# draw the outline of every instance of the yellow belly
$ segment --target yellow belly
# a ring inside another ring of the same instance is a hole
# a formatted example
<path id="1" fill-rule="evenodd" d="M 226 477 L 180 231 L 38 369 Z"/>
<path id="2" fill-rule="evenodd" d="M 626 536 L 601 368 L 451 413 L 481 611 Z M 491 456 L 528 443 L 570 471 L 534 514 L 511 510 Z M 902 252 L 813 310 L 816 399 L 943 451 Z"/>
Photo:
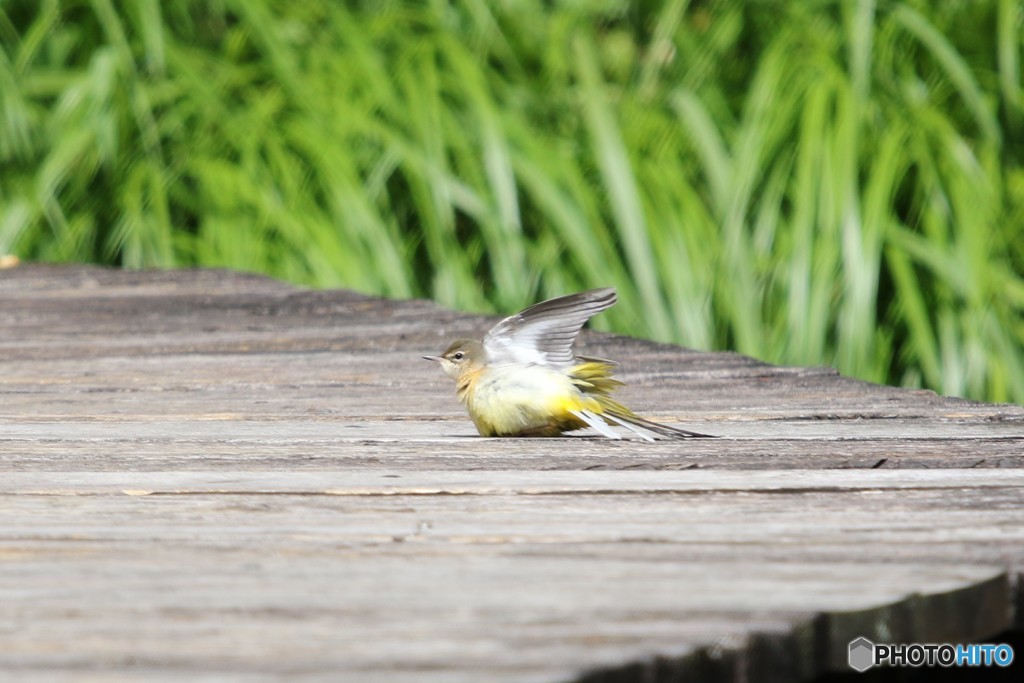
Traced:
<path id="1" fill-rule="evenodd" d="M 557 369 L 540 366 L 498 366 L 481 369 L 468 384 L 463 395 L 470 416 L 482 436 L 550 436 L 587 426 L 569 411 L 590 410 L 600 413 L 600 407 L 594 399 L 583 394 L 569 376 Z"/>

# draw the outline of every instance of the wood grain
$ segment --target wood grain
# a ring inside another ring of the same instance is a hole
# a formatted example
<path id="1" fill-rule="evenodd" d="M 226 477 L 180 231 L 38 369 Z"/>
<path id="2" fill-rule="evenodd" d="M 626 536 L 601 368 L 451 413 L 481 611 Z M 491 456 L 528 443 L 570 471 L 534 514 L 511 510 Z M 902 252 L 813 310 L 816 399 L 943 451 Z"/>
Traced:
<path id="1" fill-rule="evenodd" d="M 484 333 L 493 320 L 446 311 L 429 302 L 381 300 L 349 292 L 300 290 L 265 278 L 222 271 L 129 272 L 85 267 L 24 265 L 0 271 L 0 669 L 3 679 L 61 681 L 479 681 L 782 681 L 846 669 L 846 644 L 860 634 L 880 642 L 970 642 L 1018 625 L 1024 561 L 1024 410 L 868 384 L 840 376 L 828 368 L 779 368 L 731 353 L 704 353 L 617 336 L 584 333 L 582 352 L 620 360 L 624 402 L 642 414 L 724 438 L 681 442 L 610 441 L 585 434 L 548 440 L 477 438 L 447 379 L 418 356 L 439 351 L 450 338 Z"/>

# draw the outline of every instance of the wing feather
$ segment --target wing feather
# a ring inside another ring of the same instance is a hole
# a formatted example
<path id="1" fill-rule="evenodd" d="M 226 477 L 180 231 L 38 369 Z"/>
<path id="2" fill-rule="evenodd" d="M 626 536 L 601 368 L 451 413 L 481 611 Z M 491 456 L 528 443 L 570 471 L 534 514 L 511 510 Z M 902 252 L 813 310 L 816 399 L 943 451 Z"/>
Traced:
<path id="1" fill-rule="evenodd" d="M 617 299 L 615 289 L 605 288 L 555 298 L 539 303 L 503 320 L 488 332 L 482 341 L 491 363 L 516 363 L 547 365 L 566 367 L 574 363 L 573 345 L 582 327 L 588 319 L 615 304 Z"/>

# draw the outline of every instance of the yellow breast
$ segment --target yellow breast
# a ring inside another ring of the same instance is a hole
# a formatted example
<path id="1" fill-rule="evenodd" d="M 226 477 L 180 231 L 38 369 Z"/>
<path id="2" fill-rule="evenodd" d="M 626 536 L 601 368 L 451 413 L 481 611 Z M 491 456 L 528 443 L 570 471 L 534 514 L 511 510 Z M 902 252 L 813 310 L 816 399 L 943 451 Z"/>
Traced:
<path id="1" fill-rule="evenodd" d="M 506 365 L 486 367 L 466 375 L 459 382 L 460 397 L 466 404 L 470 415 L 481 434 L 487 436 L 516 435 L 549 435 L 584 426 L 569 410 L 600 410 L 595 400 L 584 395 L 568 375 L 558 369 L 542 366 L 520 366 Z"/>

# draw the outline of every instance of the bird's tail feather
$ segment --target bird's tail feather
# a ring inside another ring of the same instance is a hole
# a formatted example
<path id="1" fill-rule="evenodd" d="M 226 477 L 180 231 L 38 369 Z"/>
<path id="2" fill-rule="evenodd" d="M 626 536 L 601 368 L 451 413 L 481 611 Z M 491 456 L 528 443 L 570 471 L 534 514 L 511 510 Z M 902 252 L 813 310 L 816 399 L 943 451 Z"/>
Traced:
<path id="1" fill-rule="evenodd" d="M 655 422 L 639 416 L 615 401 L 606 397 L 596 397 L 604 410 L 604 416 L 628 428 L 632 426 L 646 430 L 665 437 L 677 439 L 688 438 L 717 438 L 711 435 L 686 430 Z"/>
<path id="2" fill-rule="evenodd" d="M 645 434 L 639 432 L 637 428 L 669 438 L 716 438 L 709 435 L 673 427 L 642 418 L 610 397 L 610 393 L 623 384 L 611 376 L 614 367 L 613 363 L 598 359 L 584 358 L 585 362 L 575 365 L 569 372 L 570 378 L 586 395 L 594 399 L 601 407 L 601 414 L 607 423 L 614 423 L 626 428 L 644 438 L 649 439 Z"/>
<path id="3" fill-rule="evenodd" d="M 618 417 L 606 412 L 601 417 L 607 422 L 613 422 L 627 429 L 632 433 L 649 442 L 654 442 L 655 439 L 643 430 Z"/>
<path id="4" fill-rule="evenodd" d="M 589 410 L 580 410 L 570 409 L 569 412 L 594 429 L 603 435 L 611 439 L 621 439 L 621 436 L 609 427 L 603 417 Z"/>

